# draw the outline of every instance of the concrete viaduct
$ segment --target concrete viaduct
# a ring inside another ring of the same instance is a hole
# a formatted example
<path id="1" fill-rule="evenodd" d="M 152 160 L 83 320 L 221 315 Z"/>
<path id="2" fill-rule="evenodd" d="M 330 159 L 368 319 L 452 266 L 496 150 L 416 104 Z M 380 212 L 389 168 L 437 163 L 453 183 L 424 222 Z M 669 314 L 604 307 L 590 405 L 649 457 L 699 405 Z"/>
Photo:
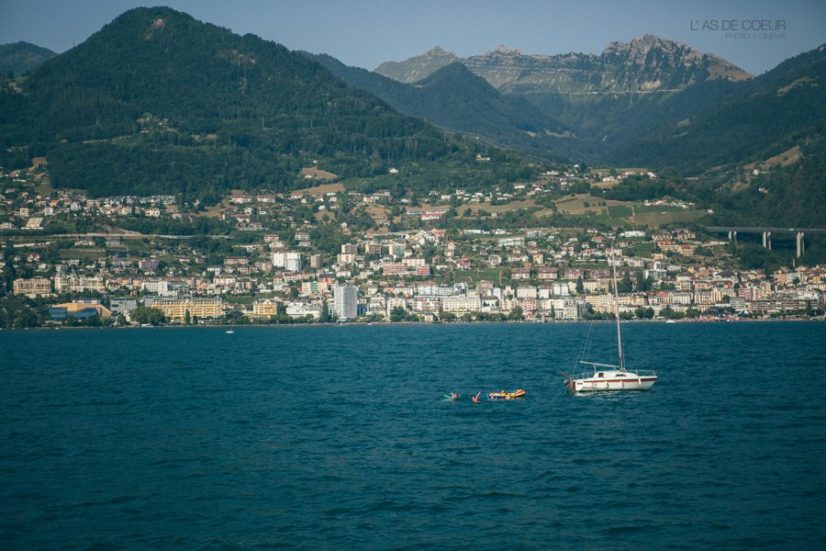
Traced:
<path id="1" fill-rule="evenodd" d="M 766 249 L 771 250 L 771 237 L 773 233 L 788 233 L 795 234 L 796 248 L 796 257 L 799 258 L 804 252 L 805 248 L 805 244 L 804 240 L 805 234 L 813 234 L 826 233 L 826 229 L 816 228 L 773 227 L 751 226 L 706 226 L 704 229 L 711 232 L 723 233 L 727 232 L 729 240 L 736 244 L 738 233 L 762 233 L 762 244 Z"/>

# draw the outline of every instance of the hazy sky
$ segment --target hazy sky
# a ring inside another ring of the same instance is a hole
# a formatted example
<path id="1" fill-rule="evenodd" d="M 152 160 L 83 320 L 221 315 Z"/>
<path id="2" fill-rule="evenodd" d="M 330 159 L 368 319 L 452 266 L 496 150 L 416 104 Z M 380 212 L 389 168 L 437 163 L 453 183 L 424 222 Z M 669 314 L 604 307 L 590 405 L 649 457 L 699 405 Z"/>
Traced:
<path id="1" fill-rule="evenodd" d="M 220 1 L 168 0 L 161 3 L 241 34 L 252 33 L 294 49 L 330 54 L 348 64 L 372 69 L 382 61 L 405 59 L 438 45 L 463 57 L 483 52 L 501 43 L 528 53 L 601 52 L 610 41 L 626 41 L 647 33 L 684 42 L 706 52 L 713 52 L 755 74 L 769 70 L 783 60 L 826 42 L 826 0 L 702 0 L 698 1 L 644 0 L 243 0 Z M 106 23 L 131 7 L 157 4 L 127 0 L 0 0 L 0 44 L 24 40 L 62 52 L 80 43 Z"/>

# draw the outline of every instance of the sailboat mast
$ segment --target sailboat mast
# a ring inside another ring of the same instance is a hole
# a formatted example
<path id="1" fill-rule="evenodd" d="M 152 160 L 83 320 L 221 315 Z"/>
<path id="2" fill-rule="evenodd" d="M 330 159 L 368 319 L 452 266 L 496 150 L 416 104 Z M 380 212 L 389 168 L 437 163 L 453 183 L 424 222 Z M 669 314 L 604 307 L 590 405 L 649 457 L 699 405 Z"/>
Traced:
<path id="1" fill-rule="evenodd" d="M 614 253 L 615 253 L 613 244 L 612 246 L 610 258 L 612 267 L 614 294 L 615 312 L 615 317 L 617 332 L 617 339 L 618 351 L 619 367 L 621 371 L 625 371 L 624 357 L 623 353 L 619 309 L 618 291 L 617 284 L 616 265 Z"/>

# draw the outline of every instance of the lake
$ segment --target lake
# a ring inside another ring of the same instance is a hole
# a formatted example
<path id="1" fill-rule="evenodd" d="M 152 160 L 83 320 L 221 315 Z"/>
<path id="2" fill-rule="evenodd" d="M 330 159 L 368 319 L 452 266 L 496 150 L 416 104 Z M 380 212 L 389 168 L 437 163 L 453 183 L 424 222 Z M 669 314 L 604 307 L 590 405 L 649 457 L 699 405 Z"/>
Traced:
<path id="1" fill-rule="evenodd" d="M 338 326 L 274 328 L 237 327 L 232 335 L 219 328 L 0 331 L 0 544 L 2 548 L 184 549 L 264 548 L 349 549 L 424 548 L 822 548 L 826 543 L 826 399 L 826 323 L 771 323 L 629 323 L 623 332 L 628 368 L 657 369 L 660 380 L 650 392 L 575 396 L 567 394 L 561 373 L 574 370 L 589 329 L 587 324 L 491 324 Z M 594 324 L 588 360 L 615 360 L 611 323 Z M 526 388 L 522 401 L 471 403 L 472 393 Z M 456 402 L 442 398 L 451 391 L 462 394 Z"/>

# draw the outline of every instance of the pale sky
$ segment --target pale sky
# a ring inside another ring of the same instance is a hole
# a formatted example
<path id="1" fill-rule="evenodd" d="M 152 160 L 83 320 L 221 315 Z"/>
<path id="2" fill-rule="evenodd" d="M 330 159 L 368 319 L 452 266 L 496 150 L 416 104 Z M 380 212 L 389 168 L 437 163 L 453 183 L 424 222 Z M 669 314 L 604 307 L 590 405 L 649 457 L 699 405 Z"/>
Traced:
<path id="1" fill-rule="evenodd" d="M 502 44 L 534 54 L 553 54 L 571 52 L 600 53 L 610 41 L 626 41 L 647 33 L 684 42 L 705 52 L 715 53 L 754 74 L 762 73 L 789 57 L 826 43 L 826 0 L 703 0 L 695 2 L 667 0 L 250 0 L 221 1 L 169 0 L 160 3 L 241 34 L 252 33 L 290 48 L 330 54 L 347 64 L 373 69 L 382 61 L 406 59 L 438 45 L 463 57 L 481 53 Z M 105 24 L 132 7 L 158 4 L 129 0 L 0 0 L 0 44 L 23 40 L 61 52 L 79 44 Z M 722 29 L 737 26 L 736 31 Z"/>

